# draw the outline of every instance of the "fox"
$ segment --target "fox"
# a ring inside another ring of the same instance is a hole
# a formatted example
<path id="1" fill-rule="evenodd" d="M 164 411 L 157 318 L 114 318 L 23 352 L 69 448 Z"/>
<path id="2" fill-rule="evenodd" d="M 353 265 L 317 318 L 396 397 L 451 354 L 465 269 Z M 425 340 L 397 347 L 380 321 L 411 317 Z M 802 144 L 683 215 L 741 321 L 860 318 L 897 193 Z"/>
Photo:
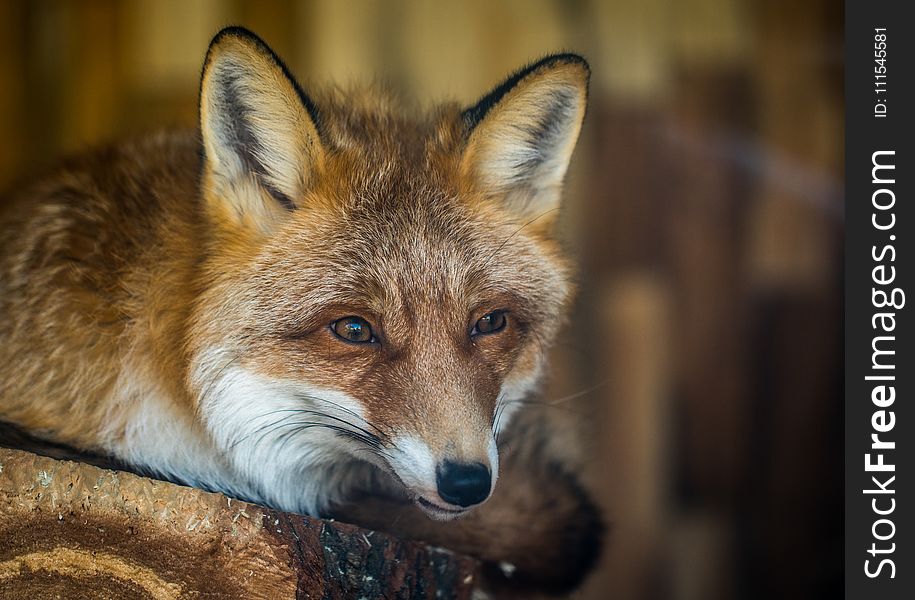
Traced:
<path id="1" fill-rule="evenodd" d="M 547 455 L 549 428 L 525 423 L 522 408 L 544 379 L 548 351 L 574 298 L 573 266 L 555 232 L 563 182 L 586 112 L 590 69 L 583 57 L 569 53 L 551 54 L 514 72 L 469 108 L 452 101 L 421 111 L 382 86 L 304 90 L 281 60 L 259 36 L 239 26 L 217 32 L 205 55 L 199 91 L 199 126 L 196 131 L 167 131 L 112 145 L 72 158 L 51 174 L 13 191 L 0 207 L 0 419 L 43 440 L 108 457 L 140 473 L 258 503 L 282 511 L 341 519 L 478 556 L 495 582 L 511 564 L 513 584 L 562 592 L 577 585 L 594 561 L 603 530 L 599 512 L 573 471 Z"/>

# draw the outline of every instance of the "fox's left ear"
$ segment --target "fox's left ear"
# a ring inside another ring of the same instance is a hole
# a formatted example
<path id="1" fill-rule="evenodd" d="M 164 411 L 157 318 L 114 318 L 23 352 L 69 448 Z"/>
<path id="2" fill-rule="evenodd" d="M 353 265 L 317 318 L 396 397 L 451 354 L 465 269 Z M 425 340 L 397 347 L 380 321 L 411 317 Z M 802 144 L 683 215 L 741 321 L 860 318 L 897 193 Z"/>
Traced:
<path id="1" fill-rule="evenodd" d="M 318 117 L 315 106 L 303 92 L 280 60 L 260 38 L 244 28 L 230 27 L 219 32 L 210 44 L 201 81 L 200 109 L 201 129 L 204 147 L 206 176 L 211 198 L 235 218 L 267 231 L 289 210 L 296 208 L 310 182 L 322 168 L 324 155 L 317 127 Z"/>
<path id="2" fill-rule="evenodd" d="M 559 206 L 561 186 L 585 114 L 590 68 L 582 57 L 572 54 L 557 54 L 545 58 L 515 73 L 462 114 L 469 135 L 462 159 L 462 172 L 479 183 L 485 194 L 503 196 L 509 210 L 521 218 L 536 218 Z"/>

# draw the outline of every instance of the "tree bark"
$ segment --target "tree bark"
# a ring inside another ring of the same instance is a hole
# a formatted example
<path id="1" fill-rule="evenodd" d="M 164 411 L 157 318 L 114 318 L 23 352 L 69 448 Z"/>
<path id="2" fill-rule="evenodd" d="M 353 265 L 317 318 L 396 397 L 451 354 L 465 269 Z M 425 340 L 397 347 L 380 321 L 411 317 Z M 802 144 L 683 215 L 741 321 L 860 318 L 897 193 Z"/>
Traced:
<path id="1" fill-rule="evenodd" d="M 22 451 L 0 448 L 0 598 L 66 598 L 71 597 L 180 599 L 187 598 L 471 598 L 480 575 L 477 561 L 440 549 L 341 523 L 274 511 L 212 493 L 74 462 L 56 460 Z"/>

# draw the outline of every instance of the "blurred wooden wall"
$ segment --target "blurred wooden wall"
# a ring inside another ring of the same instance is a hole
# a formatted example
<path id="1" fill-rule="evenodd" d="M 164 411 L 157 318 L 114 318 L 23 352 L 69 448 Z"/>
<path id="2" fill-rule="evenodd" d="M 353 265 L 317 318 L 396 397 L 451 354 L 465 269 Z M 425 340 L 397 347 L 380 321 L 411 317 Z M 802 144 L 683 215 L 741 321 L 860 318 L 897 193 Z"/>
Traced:
<path id="1" fill-rule="evenodd" d="M 581 463 L 614 525 L 601 568 L 580 596 L 586 598 L 825 598 L 840 593 L 841 565 L 841 292 L 843 133 L 841 3 L 746 0 L 620 0 L 463 2 L 216 0 L 44 1 L 0 2 L 0 186 L 41 170 L 65 153 L 162 126 L 194 126 L 199 69 L 209 38 L 224 24 L 242 24 L 258 32 L 285 58 L 304 83 L 385 77 L 428 102 L 446 95 L 470 102 L 516 67 L 551 50 L 568 49 L 586 54 L 594 70 L 589 114 L 569 179 L 564 226 L 582 267 L 580 301 L 556 354 L 556 368 L 547 400 L 563 400 L 554 416 L 588 433 L 582 447 L 556 449 Z"/>

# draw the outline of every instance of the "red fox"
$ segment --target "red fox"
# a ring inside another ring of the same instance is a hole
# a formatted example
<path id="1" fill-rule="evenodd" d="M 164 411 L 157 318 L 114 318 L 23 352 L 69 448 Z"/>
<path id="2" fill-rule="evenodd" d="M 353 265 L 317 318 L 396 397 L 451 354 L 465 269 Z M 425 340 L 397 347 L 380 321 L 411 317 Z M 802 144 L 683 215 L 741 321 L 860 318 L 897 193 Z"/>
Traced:
<path id="1" fill-rule="evenodd" d="M 545 355 L 572 297 L 571 268 L 553 233 L 563 179 L 585 114 L 589 67 L 574 54 L 551 55 L 518 71 L 469 108 L 447 103 L 420 116 L 404 110 L 395 96 L 378 89 L 304 91 L 278 57 L 254 33 L 232 26 L 215 35 L 207 53 L 201 80 L 199 132 L 161 134 L 82 156 L 0 204 L 0 418 L 44 439 L 112 457 L 137 471 L 299 513 L 337 516 L 518 566 L 517 578 L 560 589 L 575 584 L 586 569 L 600 530 L 598 514 L 572 476 L 538 452 L 539 432 L 514 433 L 521 450 L 515 465 L 500 465 L 499 441 L 544 370 Z"/>

